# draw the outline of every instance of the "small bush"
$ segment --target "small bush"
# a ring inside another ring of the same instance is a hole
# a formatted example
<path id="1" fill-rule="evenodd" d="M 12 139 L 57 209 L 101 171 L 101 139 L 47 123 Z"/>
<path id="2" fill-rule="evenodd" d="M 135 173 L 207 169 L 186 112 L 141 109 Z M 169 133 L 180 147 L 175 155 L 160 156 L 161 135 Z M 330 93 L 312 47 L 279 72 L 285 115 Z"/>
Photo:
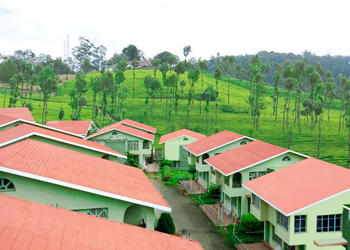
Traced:
<path id="1" fill-rule="evenodd" d="M 221 111 L 225 113 L 234 113 L 234 111 L 232 107 L 233 106 L 226 105 L 222 105 L 221 107 Z"/>
<path id="2" fill-rule="evenodd" d="M 154 229 L 157 231 L 169 234 L 174 234 L 176 230 L 175 227 L 173 220 L 170 214 L 166 213 L 162 213 L 158 221 L 157 227 Z"/>
<path id="3" fill-rule="evenodd" d="M 170 167 L 166 165 L 163 167 L 162 174 L 162 180 L 165 181 L 169 181 L 171 177 L 171 172 L 172 172 Z"/>
<path id="4" fill-rule="evenodd" d="M 161 161 L 159 165 L 160 170 L 162 171 L 165 165 L 166 166 L 172 167 L 173 165 L 173 161 L 171 161 L 166 159 L 162 161 Z"/>
<path id="5" fill-rule="evenodd" d="M 247 232 L 254 232 L 263 230 L 263 225 L 256 217 L 251 214 L 244 214 L 246 215 L 242 215 L 240 225 L 241 226 L 240 230 Z"/>

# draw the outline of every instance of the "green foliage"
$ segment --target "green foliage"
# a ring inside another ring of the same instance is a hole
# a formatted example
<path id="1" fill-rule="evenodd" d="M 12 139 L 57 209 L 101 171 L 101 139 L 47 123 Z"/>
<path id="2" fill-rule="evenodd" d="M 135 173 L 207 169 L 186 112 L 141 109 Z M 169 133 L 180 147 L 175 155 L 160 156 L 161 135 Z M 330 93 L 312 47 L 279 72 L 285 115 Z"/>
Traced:
<path id="1" fill-rule="evenodd" d="M 162 174 L 162 180 L 164 181 L 168 181 L 170 180 L 172 171 L 171 172 L 171 167 L 167 165 L 165 165 L 164 167 L 163 165 Z"/>
<path id="2" fill-rule="evenodd" d="M 163 167 L 166 166 L 172 167 L 174 163 L 172 163 L 174 162 L 166 159 L 162 160 L 159 164 L 160 171 L 161 170 L 163 170 Z"/>
<path id="3" fill-rule="evenodd" d="M 136 162 L 132 154 L 128 151 L 127 152 L 127 159 L 125 163 L 127 165 L 132 166 L 138 168 L 140 168 L 140 164 Z"/>
<path id="4" fill-rule="evenodd" d="M 127 55 L 129 61 L 133 61 L 134 59 L 139 60 L 140 60 L 140 51 L 136 46 L 131 44 L 132 45 L 130 45 L 122 50 L 123 54 Z"/>
<path id="5" fill-rule="evenodd" d="M 58 115 L 59 120 L 60 120 L 61 122 L 64 117 L 64 111 L 63 107 L 61 107 Z"/>
<path id="6" fill-rule="evenodd" d="M 217 202 L 220 198 L 220 187 L 216 186 L 210 186 L 208 192 L 201 195 L 200 197 L 202 201 L 206 204 L 213 204 Z"/>
<path id="7" fill-rule="evenodd" d="M 245 214 L 241 216 L 240 226 L 236 228 L 236 231 L 239 232 L 243 231 L 244 232 L 253 232 L 262 231 L 263 229 L 263 223 L 256 218 L 256 217 L 251 214 Z"/>
<path id="8" fill-rule="evenodd" d="M 221 107 L 221 111 L 225 113 L 234 113 L 234 110 L 232 106 L 228 105 L 222 105 Z"/>
<path id="9" fill-rule="evenodd" d="M 195 165 L 190 165 L 189 167 L 189 171 L 188 169 L 189 173 L 194 174 L 196 173 L 196 169 Z"/>
<path id="10" fill-rule="evenodd" d="M 158 220 L 157 227 L 154 229 L 157 231 L 169 234 L 174 234 L 176 230 L 173 220 L 170 214 L 168 213 L 162 213 L 159 219 Z"/>

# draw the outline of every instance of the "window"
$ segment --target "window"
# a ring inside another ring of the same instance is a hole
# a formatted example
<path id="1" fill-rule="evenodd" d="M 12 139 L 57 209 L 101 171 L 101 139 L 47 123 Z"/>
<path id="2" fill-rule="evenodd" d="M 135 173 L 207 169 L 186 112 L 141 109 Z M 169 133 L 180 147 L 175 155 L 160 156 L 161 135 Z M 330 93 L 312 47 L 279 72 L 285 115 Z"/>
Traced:
<path id="1" fill-rule="evenodd" d="M 249 172 L 249 180 L 253 180 L 254 179 L 262 176 L 267 174 L 267 173 L 266 171 L 262 171 L 260 172 Z"/>
<path id="2" fill-rule="evenodd" d="M 143 149 L 149 149 L 149 141 L 145 140 L 143 142 Z"/>
<path id="3" fill-rule="evenodd" d="M 13 183 L 9 180 L 4 178 L 1 178 L 0 181 L 0 191 L 15 191 L 15 187 Z"/>
<path id="4" fill-rule="evenodd" d="M 242 141 L 241 140 L 240 145 L 244 145 L 248 143 L 246 141 Z"/>
<path id="5" fill-rule="evenodd" d="M 229 177 L 224 177 L 225 185 L 229 186 Z"/>
<path id="6" fill-rule="evenodd" d="M 190 154 L 190 152 L 187 153 L 188 157 L 192 156 Z"/>
<path id="7" fill-rule="evenodd" d="M 206 164 L 205 160 L 209 158 L 209 156 L 206 152 L 204 155 L 203 153 L 202 160 L 202 164 Z"/>
<path id="8" fill-rule="evenodd" d="M 284 156 L 282 160 L 283 161 L 291 161 L 291 160 L 290 156 Z"/>
<path id="9" fill-rule="evenodd" d="M 335 214 L 333 215 L 327 215 L 317 216 L 317 232 L 327 232 L 340 231 L 340 214 Z"/>
<path id="10" fill-rule="evenodd" d="M 97 217 L 104 218 L 108 219 L 108 208 L 94 208 L 90 209 L 85 209 L 73 210 L 77 212 L 86 214 Z"/>
<path id="11" fill-rule="evenodd" d="M 232 197 L 232 205 L 235 207 L 237 207 L 237 197 Z"/>
<path id="12" fill-rule="evenodd" d="M 284 245 L 283 250 L 295 250 L 295 246 L 290 246 L 286 243 L 284 243 Z"/>
<path id="13" fill-rule="evenodd" d="M 258 209 L 260 209 L 260 198 L 257 196 L 253 194 L 252 198 L 252 202 L 253 206 L 257 208 Z"/>
<path id="14" fill-rule="evenodd" d="M 277 221 L 278 225 L 282 226 L 284 229 L 288 231 L 288 217 L 286 217 L 286 216 L 279 212 L 277 212 Z"/>
<path id="15" fill-rule="evenodd" d="M 196 162 L 199 163 L 199 157 L 196 157 Z"/>
<path id="16" fill-rule="evenodd" d="M 242 186 L 242 177 L 240 173 L 235 173 L 232 178 L 232 187 L 234 188 L 238 188 Z"/>
<path id="17" fill-rule="evenodd" d="M 188 138 L 184 137 L 183 140 L 184 141 L 188 141 Z"/>
<path id="18" fill-rule="evenodd" d="M 139 142 L 136 140 L 132 140 L 128 141 L 128 148 L 129 152 L 131 150 L 139 150 Z"/>
<path id="19" fill-rule="evenodd" d="M 295 233 L 307 232 L 306 231 L 306 215 L 296 215 L 295 218 L 294 229 Z"/>
<path id="20" fill-rule="evenodd" d="M 202 172 L 198 172 L 198 175 L 201 179 L 202 177 Z"/>
<path id="21" fill-rule="evenodd" d="M 278 245 L 282 246 L 282 240 L 279 236 L 275 234 L 275 228 L 276 227 L 272 226 L 273 235 L 272 236 L 272 240 L 278 244 Z"/>
<path id="22" fill-rule="evenodd" d="M 213 173 L 211 174 L 215 176 L 216 174 L 216 170 L 212 168 L 211 172 Z"/>
<path id="23" fill-rule="evenodd" d="M 115 135 L 119 134 L 115 131 L 111 133 L 113 134 L 111 135 Z"/>

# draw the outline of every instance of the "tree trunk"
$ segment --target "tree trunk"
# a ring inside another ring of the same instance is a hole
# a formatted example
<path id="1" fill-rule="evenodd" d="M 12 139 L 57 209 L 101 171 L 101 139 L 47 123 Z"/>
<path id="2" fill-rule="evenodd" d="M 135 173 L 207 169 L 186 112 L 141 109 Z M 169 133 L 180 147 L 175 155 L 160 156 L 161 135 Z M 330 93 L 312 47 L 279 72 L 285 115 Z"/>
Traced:
<path id="1" fill-rule="evenodd" d="M 6 103 L 7 89 L 7 85 L 5 82 L 5 91 L 3 104 L 3 108 L 5 108 Z"/>

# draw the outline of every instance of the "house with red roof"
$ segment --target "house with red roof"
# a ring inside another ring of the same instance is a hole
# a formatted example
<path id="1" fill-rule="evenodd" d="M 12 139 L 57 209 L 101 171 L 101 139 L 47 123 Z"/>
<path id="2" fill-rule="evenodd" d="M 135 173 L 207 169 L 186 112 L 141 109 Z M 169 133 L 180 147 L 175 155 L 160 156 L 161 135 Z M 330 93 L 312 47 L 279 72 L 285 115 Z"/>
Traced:
<path id="1" fill-rule="evenodd" d="M 118 163 L 35 140 L 29 139 L 31 138 L 0 148 L 0 191 L 6 195 L 41 203 L 112 220 L 134 225 L 144 226 L 150 229 L 154 228 L 155 209 L 167 212 L 171 212 L 170 206 L 146 176 L 141 169 L 128 166 Z"/>
<path id="2" fill-rule="evenodd" d="M 112 124 L 101 129 L 97 132 L 87 137 L 87 140 L 89 140 L 102 144 L 123 154 L 127 152 L 131 153 L 134 157 L 135 161 L 139 163 L 141 167 L 146 168 L 146 162 L 152 162 L 154 151 L 153 145 L 156 131 L 156 128 L 140 123 L 127 119 L 122 121 Z"/>
<path id="3" fill-rule="evenodd" d="M 45 126 L 51 127 L 79 135 L 83 137 L 84 138 L 88 136 L 89 131 L 94 132 L 98 131 L 97 127 L 93 121 L 48 121 Z"/>
<path id="4" fill-rule="evenodd" d="M 163 146 L 163 158 L 174 162 L 174 167 L 184 168 L 188 168 L 187 151 L 182 147 L 193 142 L 197 141 L 206 137 L 205 135 L 186 129 L 182 129 L 162 136 L 160 138 L 159 144 Z"/>
<path id="5" fill-rule="evenodd" d="M 3 195 L 0 195 L 0 217 L 1 225 L 0 242 L 2 250 L 17 249 L 21 250 L 34 249 L 39 250 L 43 249 L 50 250 L 59 249 L 63 250 L 80 249 L 96 249 L 113 250 L 118 249 L 137 250 L 141 249 L 146 250 L 162 249 L 183 250 L 203 250 L 199 242 L 135 226 L 70 211 L 60 208 L 20 199 Z"/>
<path id="6" fill-rule="evenodd" d="M 210 182 L 221 187 L 221 201 L 227 215 L 232 215 L 236 218 L 241 216 L 250 212 L 251 194 L 246 188 L 242 187 L 242 183 L 258 178 L 274 171 L 308 158 L 308 156 L 258 140 L 257 140 L 242 146 L 232 149 L 218 155 L 209 158 L 204 161 L 210 166 Z"/>
<path id="7" fill-rule="evenodd" d="M 23 107 L 21 108 L 0 108 L 0 116 L 2 115 L 14 118 L 35 122 L 35 121 L 30 111 L 27 107 Z"/>
<path id="8" fill-rule="evenodd" d="M 28 139 L 28 138 L 61 147 L 73 150 L 79 152 L 106 159 L 119 162 L 121 163 L 125 162 L 126 156 L 120 153 L 101 144 L 92 141 L 88 141 L 69 134 L 59 132 L 55 130 L 50 129 L 44 126 L 30 123 L 19 123 L 17 126 L 11 127 L 5 130 L 0 131 L 0 147 L 19 142 L 20 141 Z"/>
<path id="9" fill-rule="evenodd" d="M 198 182 L 204 189 L 208 189 L 212 185 L 213 185 L 210 181 L 210 166 L 204 161 L 207 159 L 214 156 L 229 150 L 246 144 L 254 140 L 254 139 L 226 130 L 220 132 L 184 146 L 184 148 L 188 154 L 188 163 L 195 166 L 198 173 Z"/>
<path id="10" fill-rule="evenodd" d="M 342 167 L 338 166 L 313 158 L 309 158 L 243 184 L 252 194 L 251 212 L 255 217 L 264 222 L 264 239 L 272 249 L 283 249 L 306 250 L 310 249 L 339 250 L 344 248 L 349 242 L 344 238 L 343 225 L 350 217 L 343 218 L 343 204 L 350 204 L 350 170 Z M 346 233 L 348 238 L 349 232 Z"/>

